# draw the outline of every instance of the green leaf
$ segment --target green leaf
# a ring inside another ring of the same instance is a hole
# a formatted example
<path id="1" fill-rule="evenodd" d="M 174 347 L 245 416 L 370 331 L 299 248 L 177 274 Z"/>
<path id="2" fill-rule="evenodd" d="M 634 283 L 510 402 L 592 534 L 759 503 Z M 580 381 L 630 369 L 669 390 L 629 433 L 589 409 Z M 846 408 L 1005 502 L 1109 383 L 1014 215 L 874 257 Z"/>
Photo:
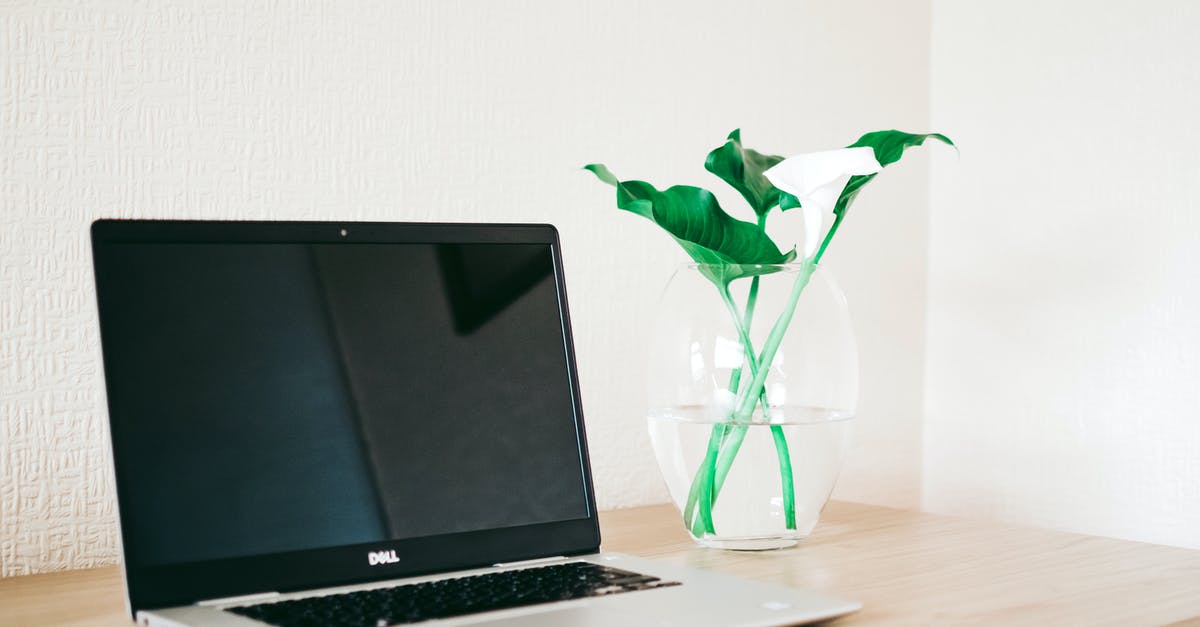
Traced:
<path id="1" fill-rule="evenodd" d="M 783 160 L 780 156 L 762 154 L 742 146 L 740 138 L 740 129 L 736 129 L 728 135 L 726 143 L 710 152 L 706 157 L 705 168 L 733 187 L 744 197 L 756 214 L 763 215 L 779 203 L 780 195 L 784 193 L 774 187 L 761 173 Z"/>
<path id="2" fill-rule="evenodd" d="M 780 192 L 780 199 L 779 206 L 781 210 L 787 210 L 801 207 L 798 197 L 791 194 L 781 191 Z"/>
<path id="3" fill-rule="evenodd" d="M 867 175 L 855 175 L 850 178 L 840 195 L 836 203 L 833 211 L 835 216 L 839 216 L 844 213 L 857 197 L 859 192 L 863 186 L 874 178 L 877 174 L 871 174 Z"/>
<path id="4" fill-rule="evenodd" d="M 886 166 L 899 161 L 907 148 L 922 145 L 926 139 L 932 137 L 952 146 L 953 142 L 946 136 L 938 133 L 920 134 L 912 134 L 894 130 L 885 130 L 865 134 L 848 148 L 870 147 L 881 166 Z M 823 256 L 830 242 L 837 231 L 849 207 L 856 199 L 862 188 L 876 176 L 876 174 L 851 176 L 838 198 L 833 209 L 835 220 L 823 240 L 814 257 L 814 261 L 819 262 Z M 781 199 L 781 208 L 790 208 L 798 205 L 798 201 L 793 205 L 794 198 L 788 199 Z"/>
<path id="5" fill-rule="evenodd" d="M 871 147 L 874 151 L 877 160 L 883 167 L 899 161 L 905 149 L 922 144 L 928 138 L 934 138 L 954 147 L 953 142 L 947 137 L 939 133 L 917 134 L 912 134 L 894 130 L 883 130 L 865 134 L 848 147 Z"/>
<path id="6" fill-rule="evenodd" d="M 878 162 L 883 166 L 887 166 L 900 160 L 907 148 L 922 145 L 927 138 L 934 138 L 952 146 L 953 142 L 947 137 L 939 133 L 913 134 L 895 130 L 883 130 L 865 134 L 848 147 L 871 147 Z M 834 209 L 834 215 L 841 216 L 857 197 L 862 188 L 876 176 L 876 174 L 852 176 L 839 196 Z"/>
<path id="7" fill-rule="evenodd" d="M 603 164 L 590 164 L 584 167 L 602 181 L 616 187 L 618 208 L 637 214 L 654 222 L 667 231 L 697 263 L 713 265 L 745 265 L 786 263 L 795 257 L 795 250 L 783 254 L 768 236 L 754 224 L 733 218 L 720 207 L 714 195 L 706 189 L 689 186 L 674 186 L 662 191 L 643 181 L 632 180 L 620 181 Z M 734 273 L 740 276 L 745 273 L 731 269 L 719 271 L 723 280 L 731 280 Z"/>

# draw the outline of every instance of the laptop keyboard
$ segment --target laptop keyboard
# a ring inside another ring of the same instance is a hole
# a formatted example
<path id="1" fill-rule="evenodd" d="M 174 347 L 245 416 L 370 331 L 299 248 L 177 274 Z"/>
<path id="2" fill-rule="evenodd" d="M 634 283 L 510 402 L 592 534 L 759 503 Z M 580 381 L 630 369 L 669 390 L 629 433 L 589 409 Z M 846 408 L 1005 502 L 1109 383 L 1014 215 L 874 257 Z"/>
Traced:
<path id="1" fill-rule="evenodd" d="M 531 605 L 679 585 L 679 583 L 586 562 L 560 564 L 332 595 L 229 608 L 228 611 L 266 623 L 283 627 L 380 627 Z"/>

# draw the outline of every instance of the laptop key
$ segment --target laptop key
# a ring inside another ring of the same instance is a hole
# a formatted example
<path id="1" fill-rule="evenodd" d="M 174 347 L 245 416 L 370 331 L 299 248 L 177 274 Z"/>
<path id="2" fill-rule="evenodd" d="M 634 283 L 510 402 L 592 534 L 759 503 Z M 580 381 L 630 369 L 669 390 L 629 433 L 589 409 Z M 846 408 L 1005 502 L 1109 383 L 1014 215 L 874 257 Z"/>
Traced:
<path id="1" fill-rule="evenodd" d="M 231 612 L 278 627 L 307 627 L 311 625 L 357 627 L 382 627 L 553 602 L 673 586 L 680 584 L 646 575 L 584 562 L 559 564 L 348 593 L 226 608 Z"/>

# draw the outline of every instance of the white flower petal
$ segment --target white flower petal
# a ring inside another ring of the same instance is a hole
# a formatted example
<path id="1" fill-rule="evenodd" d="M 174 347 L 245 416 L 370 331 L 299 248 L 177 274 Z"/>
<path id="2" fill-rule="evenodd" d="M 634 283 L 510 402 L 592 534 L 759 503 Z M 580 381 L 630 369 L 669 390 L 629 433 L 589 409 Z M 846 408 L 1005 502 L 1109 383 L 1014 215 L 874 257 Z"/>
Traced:
<path id="1" fill-rule="evenodd" d="M 871 174 L 881 171 L 882 167 L 875 158 L 873 149 L 869 147 L 856 147 L 797 155 L 783 160 L 763 173 L 774 186 L 798 198 L 802 207 L 812 206 L 820 211 L 832 211 L 838 197 L 851 176 Z"/>
<path id="2" fill-rule="evenodd" d="M 804 241 L 800 252 L 803 259 L 810 259 L 816 252 L 826 227 L 827 217 L 831 212 L 825 212 L 813 206 L 805 206 L 800 209 L 803 215 L 804 227 Z"/>

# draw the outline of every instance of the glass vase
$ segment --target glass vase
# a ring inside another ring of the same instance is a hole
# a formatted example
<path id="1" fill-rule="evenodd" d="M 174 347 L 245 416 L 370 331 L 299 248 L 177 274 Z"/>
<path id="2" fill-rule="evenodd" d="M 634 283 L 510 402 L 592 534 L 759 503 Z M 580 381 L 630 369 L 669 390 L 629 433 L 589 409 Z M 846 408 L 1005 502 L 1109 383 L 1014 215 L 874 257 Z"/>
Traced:
<path id="1" fill-rule="evenodd" d="M 667 284 L 657 313 L 649 363 L 649 428 L 656 459 L 689 533 L 702 545 L 730 549 L 755 550 L 789 547 L 810 534 L 833 488 L 847 448 L 858 395 L 857 349 L 844 295 L 827 269 L 807 263 L 745 266 L 692 264 L 679 268 Z"/>

